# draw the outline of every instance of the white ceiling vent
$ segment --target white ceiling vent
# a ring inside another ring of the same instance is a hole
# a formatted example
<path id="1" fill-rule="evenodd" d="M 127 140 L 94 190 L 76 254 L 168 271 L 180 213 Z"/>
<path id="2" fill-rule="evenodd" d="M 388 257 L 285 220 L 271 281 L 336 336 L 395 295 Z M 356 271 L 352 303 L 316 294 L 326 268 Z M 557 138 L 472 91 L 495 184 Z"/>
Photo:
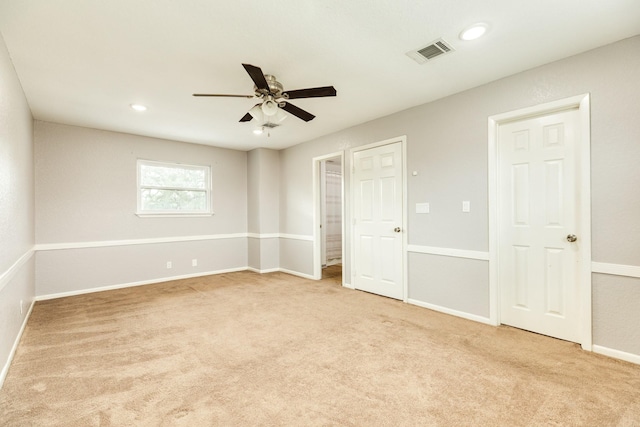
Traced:
<path id="1" fill-rule="evenodd" d="M 420 64 L 423 64 L 438 57 L 443 55 L 454 51 L 454 49 L 446 42 L 442 39 L 438 39 L 430 44 L 419 49 L 408 52 L 405 54 Z"/>

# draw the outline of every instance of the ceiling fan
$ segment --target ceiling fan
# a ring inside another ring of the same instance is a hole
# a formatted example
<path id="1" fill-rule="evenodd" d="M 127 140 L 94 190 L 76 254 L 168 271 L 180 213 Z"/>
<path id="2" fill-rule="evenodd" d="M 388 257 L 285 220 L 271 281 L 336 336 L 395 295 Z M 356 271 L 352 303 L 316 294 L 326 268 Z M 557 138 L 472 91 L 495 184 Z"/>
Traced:
<path id="1" fill-rule="evenodd" d="M 201 97 L 228 97 L 257 98 L 262 101 L 251 108 L 240 120 L 240 122 L 246 122 L 250 121 L 254 118 L 259 121 L 264 121 L 270 123 L 282 121 L 286 116 L 282 113 L 281 109 L 307 122 L 315 118 L 314 115 L 288 102 L 291 99 L 336 96 L 336 90 L 333 86 L 329 86 L 285 91 L 282 84 L 276 80 L 275 76 L 263 73 L 260 67 L 255 66 L 248 64 L 242 64 L 245 69 L 255 84 L 253 95 L 207 94 L 196 93 L 192 96 Z"/>

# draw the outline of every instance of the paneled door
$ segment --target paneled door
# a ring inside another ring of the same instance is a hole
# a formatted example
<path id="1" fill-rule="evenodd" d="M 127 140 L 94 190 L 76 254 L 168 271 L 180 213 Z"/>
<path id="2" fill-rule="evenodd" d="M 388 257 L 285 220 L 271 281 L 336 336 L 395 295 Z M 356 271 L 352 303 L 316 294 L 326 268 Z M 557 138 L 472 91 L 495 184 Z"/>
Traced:
<path id="1" fill-rule="evenodd" d="M 575 235 L 578 222 L 578 160 L 577 143 L 579 136 L 579 113 L 576 108 L 546 115 L 500 124 L 498 132 L 498 192 L 499 236 L 498 249 L 500 296 L 500 317 L 501 323 L 569 341 L 580 342 L 580 309 L 579 264 L 580 236 Z"/>
<path id="2" fill-rule="evenodd" d="M 352 178 L 354 223 L 354 258 L 353 285 L 357 289 L 397 299 L 404 299 L 403 266 L 403 181 L 402 144 L 398 142 L 354 152 L 352 161 L 353 169 Z"/>

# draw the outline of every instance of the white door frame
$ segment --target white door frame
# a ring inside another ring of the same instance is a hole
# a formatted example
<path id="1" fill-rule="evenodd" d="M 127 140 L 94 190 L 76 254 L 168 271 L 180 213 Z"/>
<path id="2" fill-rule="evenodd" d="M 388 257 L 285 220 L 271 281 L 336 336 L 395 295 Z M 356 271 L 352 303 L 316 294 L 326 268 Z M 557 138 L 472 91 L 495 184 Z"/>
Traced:
<path id="1" fill-rule="evenodd" d="M 577 211 L 580 219 L 576 232 L 582 242 L 579 258 L 578 285 L 580 292 L 580 329 L 581 345 L 584 350 L 592 351 L 592 294 L 591 271 L 591 238 L 590 149 L 590 94 L 585 94 L 489 117 L 488 122 L 488 158 L 489 186 L 488 190 L 489 210 L 489 264 L 490 322 L 494 325 L 500 325 L 499 310 L 500 293 L 498 248 L 500 212 L 498 204 L 498 126 L 503 123 L 576 108 L 579 112 L 580 137 L 576 142 L 576 157 L 578 161 L 577 176 L 579 195 Z"/>
<path id="2" fill-rule="evenodd" d="M 407 226 L 408 222 L 407 217 L 408 213 L 407 192 L 406 161 L 406 154 L 407 138 L 405 134 L 397 137 L 352 148 L 349 155 L 350 165 L 350 193 L 349 197 L 350 203 L 349 217 L 350 221 L 350 233 L 349 233 L 351 245 L 350 258 L 353 261 L 351 265 L 355 265 L 355 230 L 353 226 L 355 201 L 354 199 L 355 195 L 353 175 L 354 175 L 354 155 L 357 152 L 395 143 L 400 143 L 402 152 L 402 201 L 402 222 L 401 226 L 402 242 L 402 268 L 403 292 L 402 301 L 407 303 L 408 297 L 408 259 L 407 255 L 408 233 Z M 352 286 L 354 282 L 354 270 L 350 268 L 352 276 L 351 282 Z"/>
<path id="3" fill-rule="evenodd" d="M 343 257 L 342 280 L 342 284 L 345 285 L 345 261 L 344 257 L 345 249 L 345 225 L 346 221 L 345 214 L 345 185 L 344 172 L 345 168 L 344 159 L 344 151 L 340 151 L 312 158 L 313 188 L 313 279 L 318 280 L 322 279 L 322 252 L 321 231 L 320 227 L 321 223 L 321 205 L 320 198 L 321 192 L 320 165 L 323 160 L 334 158 L 340 158 L 341 165 L 342 181 L 341 187 L 342 195 L 342 206 L 341 210 L 342 220 L 342 251 Z"/>

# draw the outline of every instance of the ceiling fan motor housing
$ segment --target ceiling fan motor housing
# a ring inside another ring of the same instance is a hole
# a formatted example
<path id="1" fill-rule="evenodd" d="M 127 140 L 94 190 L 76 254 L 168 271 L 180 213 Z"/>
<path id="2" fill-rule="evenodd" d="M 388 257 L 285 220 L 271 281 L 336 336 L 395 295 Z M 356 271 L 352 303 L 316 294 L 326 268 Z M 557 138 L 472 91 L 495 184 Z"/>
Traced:
<path id="1" fill-rule="evenodd" d="M 277 81 L 275 76 L 266 74 L 264 76 L 269 88 L 268 94 L 265 90 L 260 90 L 257 86 L 253 86 L 258 97 L 264 96 L 269 94 L 277 98 L 281 97 L 283 89 L 283 85 Z"/>

